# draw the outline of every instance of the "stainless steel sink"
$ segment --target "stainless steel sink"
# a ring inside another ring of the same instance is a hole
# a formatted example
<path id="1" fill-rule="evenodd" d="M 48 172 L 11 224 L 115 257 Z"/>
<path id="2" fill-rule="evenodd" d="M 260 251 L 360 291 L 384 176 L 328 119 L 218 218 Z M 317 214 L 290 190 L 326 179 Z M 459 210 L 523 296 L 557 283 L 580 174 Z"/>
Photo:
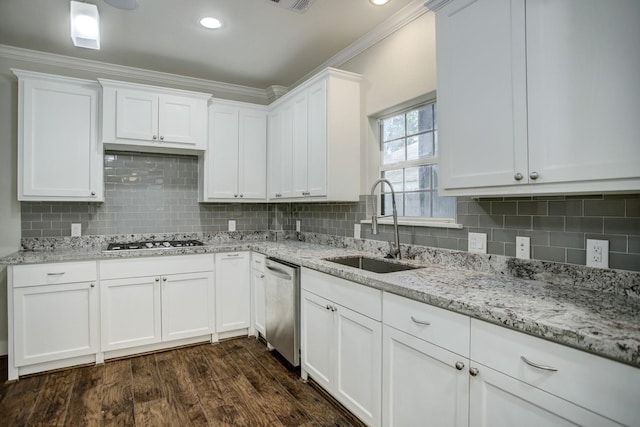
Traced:
<path id="1" fill-rule="evenodd" d="M 420 268 L 403 264 L 399 264 L 390 260 L 371 258 L 360 256 L 348 257 L 327 258 L 324 260 L 376 273 L 387 273 L 410 270 Z"/>

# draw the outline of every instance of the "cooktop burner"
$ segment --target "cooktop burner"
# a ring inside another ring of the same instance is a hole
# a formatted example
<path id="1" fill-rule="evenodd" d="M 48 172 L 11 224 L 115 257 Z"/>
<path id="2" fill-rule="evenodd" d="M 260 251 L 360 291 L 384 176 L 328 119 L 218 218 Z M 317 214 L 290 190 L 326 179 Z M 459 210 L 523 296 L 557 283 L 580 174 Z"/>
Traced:
<path id="1" fill-rule="evenodd" d="M 145 241 L 121 243 L 110 243 L 107 248 L 107 251 L 134 250 L 161 249 L 185 247 L 204 246 L 202 242 L 198 240 L 174 240 L 170 241 L 166 240 L 164 241 Z"/>

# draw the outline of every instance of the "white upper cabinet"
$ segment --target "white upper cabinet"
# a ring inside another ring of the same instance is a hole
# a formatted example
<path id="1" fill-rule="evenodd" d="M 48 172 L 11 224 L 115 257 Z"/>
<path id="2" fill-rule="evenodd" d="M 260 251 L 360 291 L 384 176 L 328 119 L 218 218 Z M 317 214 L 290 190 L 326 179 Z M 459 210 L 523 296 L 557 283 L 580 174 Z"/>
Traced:
<path id="1" fill-rule="evenodd" d="M 203 201 L 226 199 L 236 201 L 266 201 L 267 127 L 267 109 L 252 105 L 216 100 L 209 108 L 209 139 L 207 151 L 201 159 L 201 167 L 203 179 Z"/>
<path id="2" fill-rule="evenodd" d="M 18 131 L 18 201 L 103 201 L 103 166 L 102 145 L 99 141 L 98 130 L 99 86 L 95 82 L 18 70 L 12 70 L 19 80 Z"/>
<path id="3" fill-rule="evenodd" d="M 640 86 L 636 83 L 640 70 L 640 56 L 636 54 L 640 39 L 640 3 L 632 1 L 562 0 L 549 1 L 535 0 L 435 0 L 428 3 L 436 12 L 440 157 L 440 193 L 450 195 L 486 195 L 626 191 L 640 190 L 640 121 Z"/>
<path id="4" fill-rule="evenodd" d="M 300 198 L 322 201 L 357 201 L 359 197 L 360 165 L 360 75 L 329 68 L 298 87 L 271 105 L 269 128 L 269 199 L 275 201 L 283 199 Z"/>
<path id="5" fill-rule="evenodd" d="M 208 94 L 114 81 L 103 79 L 98 79 L 103 87 L 103 142 L 115 148 L 149 151 L 188 150 L 205 150 L 207 131 L 207 101 L 212 96 Z"/>

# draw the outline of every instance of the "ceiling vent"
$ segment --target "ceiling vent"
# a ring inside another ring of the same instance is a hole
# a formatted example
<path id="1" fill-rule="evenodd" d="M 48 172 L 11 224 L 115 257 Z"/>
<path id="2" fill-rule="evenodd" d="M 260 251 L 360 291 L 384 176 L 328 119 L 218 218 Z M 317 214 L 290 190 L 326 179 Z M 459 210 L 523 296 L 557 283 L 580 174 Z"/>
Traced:
<path id="1" fill-rule="evenodd" d="M 309 7 L 313 0 L 266 0 L 267 2 L 295 12 L 304 13 Z"/>

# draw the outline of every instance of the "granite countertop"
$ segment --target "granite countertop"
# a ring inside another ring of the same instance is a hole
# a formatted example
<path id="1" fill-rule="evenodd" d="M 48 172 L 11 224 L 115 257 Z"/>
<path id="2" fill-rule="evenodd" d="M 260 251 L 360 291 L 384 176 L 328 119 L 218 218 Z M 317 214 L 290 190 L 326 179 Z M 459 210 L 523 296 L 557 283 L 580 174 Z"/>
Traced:
<path id="1" fill-rule="evenodd" d="M 4 264 L 22 264 L 189 254 L 252 250 L 371 287 L 403 296 L 504 326 L 632 365 L 640 368 L 640 299 L 578 286 L 553 284 L 535 280 L 527 280 L 501 274 L 494 274 L 441 264 L 413 261 L 401 261 L 414 265 L 420 265 L 420 269 L 391 273 L 379 274 L 336 264 L 323 259 L 352 255 L 373 255 L 365 251 L 288 240 L 284 241 L 237 241 L 217 242 L 200 247 L 139 251 L 104 252 L 99 249 L 51 250 L 47 251 L 21 251 L 0 260 Z"/>

